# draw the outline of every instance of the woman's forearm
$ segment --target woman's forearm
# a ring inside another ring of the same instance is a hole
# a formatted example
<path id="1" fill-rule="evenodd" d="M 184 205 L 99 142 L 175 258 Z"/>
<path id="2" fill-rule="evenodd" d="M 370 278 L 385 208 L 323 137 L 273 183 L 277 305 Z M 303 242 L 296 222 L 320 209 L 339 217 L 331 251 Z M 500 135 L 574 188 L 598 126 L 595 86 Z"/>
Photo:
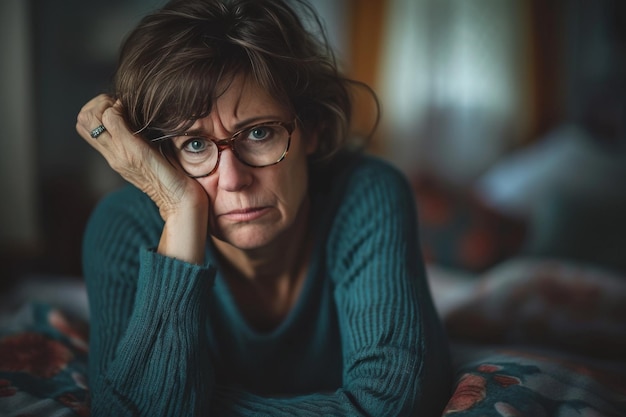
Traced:
<path id="1" fill-rule="evenodd" d="M 206 338 L 203 334 L 207 319 L 205 312 L 213 283 L 214 268 L 195 266 L 142 249 L 140 253 L 139 277 L 132 306 L 118 301 L 125 299 L 119 292 L 113 297 L 104 296 L 105 291 L 100 291 L 92 297 L 100 311 L 94 316 L 96 329 L 91 335 L 92 354 L 97 355 L 90 370 L 93 415 L 98 417 L 115 415 L 152 416 L 181 416 L 206 415 L 213 385 L 213 372 L 207 356 L 209 349 Z M 91 282 L 91 289 L 100 289 L 107 283 Z M 117 340 L 111 341 L 112 334 Z"/>

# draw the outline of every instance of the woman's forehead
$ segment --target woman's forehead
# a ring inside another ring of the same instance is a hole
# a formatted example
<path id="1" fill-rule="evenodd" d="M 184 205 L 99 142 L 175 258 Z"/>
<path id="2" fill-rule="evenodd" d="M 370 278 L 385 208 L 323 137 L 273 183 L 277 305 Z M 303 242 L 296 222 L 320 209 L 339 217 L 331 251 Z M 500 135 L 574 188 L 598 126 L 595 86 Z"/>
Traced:
<path id="1" fill-rule="evenodd" d="M 240 111 L 255 110 L 259 107 L 265 107 L 280 108 L 281 104 L 276 101 L 269 92 L 264 89 L 255 81 L 253 77 L 240 75 L 236 75 L 215 102 L 215 107 L 228 107 L 234 113 Z"/>
<path id="2" fill-rule="evenodd" d="M 224 123 L 232 126 L 241 124 L 248 120 L 251 122 L 258 119 L 269 119 L 273 118 L 279 120 L 291 117 L 288 107 L 285 103 L 281 103 L 255 81 L 252 77 L 248 77 L 241 75 L 236 75 L 224 89 L 223 93 L 218 96 L 213 104 L 212 109 L 207 118 L 212 119 L 217 118 Z M 196 127 L 204 119 L 199 119 L 192 127 Z"/>

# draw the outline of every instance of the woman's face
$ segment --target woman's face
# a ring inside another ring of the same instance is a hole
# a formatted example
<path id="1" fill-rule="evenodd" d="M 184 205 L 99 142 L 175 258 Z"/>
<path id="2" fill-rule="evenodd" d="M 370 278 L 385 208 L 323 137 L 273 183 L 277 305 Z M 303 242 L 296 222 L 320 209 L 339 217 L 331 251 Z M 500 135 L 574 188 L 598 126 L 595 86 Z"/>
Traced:
<path id="1" fill-rule="evenodd" d="M 261 168 L 250 167 L 238 160 L 230 149 L 223 149 L 217 170 L 211 175 L 197 180 L 207 192 L 210 201 L 209 232 L 213 238 L 243 250 L 248 250 L 265 247 L 281 235 L 286 236 L 297 220 L 306 222 L 299 214 L 307 198 L 308 188 L 307 156 L 315 150 L 317 138 L 309 137 L 304 139 L 300 128 L 297 124 L 292 134 L 288 155 L 278 164 Z M 189 130 L 199 131 L 213 138 L 220 139 L 227 138 L 240 129 L 268 121 L 292 122 L 294 115 L 251 80 L 239 75 L 225 93 L 217 99 L 212 111 L 207 117 L 197 120 Z"/>

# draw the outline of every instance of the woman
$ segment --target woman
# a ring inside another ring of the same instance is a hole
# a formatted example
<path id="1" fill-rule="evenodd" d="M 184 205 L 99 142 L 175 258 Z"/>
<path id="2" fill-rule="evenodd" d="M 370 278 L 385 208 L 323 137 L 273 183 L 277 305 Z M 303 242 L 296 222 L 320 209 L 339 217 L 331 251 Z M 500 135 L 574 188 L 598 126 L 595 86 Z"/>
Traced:
<path id="1" fill-rule="evenodd" d="M 392 167 L 373 158 L 341 152 L 349 135 L 351 82 L 341 77 L 325 44 L 303 28 L 299 15 L 281 0 L 176 0 L 143 19 L 123 43 L 113 96 L 101 95 L 88 102 L 78 115 L 77 130 L 130 185 L 105 198 L 92 215 L 84 239 L 84 270 L 91 308 L 90 387 L 94 416 L 226 416 L 230 415 L 297 416 L 373 416 L 438 415 L 449 393 L 449 367 L 447 346 L 430 297 L 419 252 L 413 197 L 405 179 Z M 304 3 L 301 11 L 313 12 Z"/>

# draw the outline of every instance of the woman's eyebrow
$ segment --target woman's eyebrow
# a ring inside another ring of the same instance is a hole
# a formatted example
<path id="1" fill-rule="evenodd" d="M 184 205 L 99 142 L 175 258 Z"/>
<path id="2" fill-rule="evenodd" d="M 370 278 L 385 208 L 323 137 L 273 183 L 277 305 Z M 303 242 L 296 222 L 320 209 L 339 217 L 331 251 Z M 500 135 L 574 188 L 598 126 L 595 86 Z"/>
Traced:
<path id="1" fill-rule="evenodd" d="M 283 117 L 272 115 L 265 115 L 253 117 L 240 121 L 233 126 L 232 134 L 239 132 L 241 130 L 259 123 L 267 122 L 272 121 L 282 121 Z M 183 136 L 196 135 L 201 136 L 216 137 L 208 133 L 204 130 L 199 128 L 197 129 L 191 129 L 184 132 L 179 135 Z"/>
<path id="2" fill-rule="evenodd" d="M 234 125 L 235 132 L 236 132 L 249 126 L 262 122 L 274 121 L 278 121 L 282 120 L 282 117 L 275 115 L 264 115 L 262 116 L 252 117 L 241 121 Z"/>

